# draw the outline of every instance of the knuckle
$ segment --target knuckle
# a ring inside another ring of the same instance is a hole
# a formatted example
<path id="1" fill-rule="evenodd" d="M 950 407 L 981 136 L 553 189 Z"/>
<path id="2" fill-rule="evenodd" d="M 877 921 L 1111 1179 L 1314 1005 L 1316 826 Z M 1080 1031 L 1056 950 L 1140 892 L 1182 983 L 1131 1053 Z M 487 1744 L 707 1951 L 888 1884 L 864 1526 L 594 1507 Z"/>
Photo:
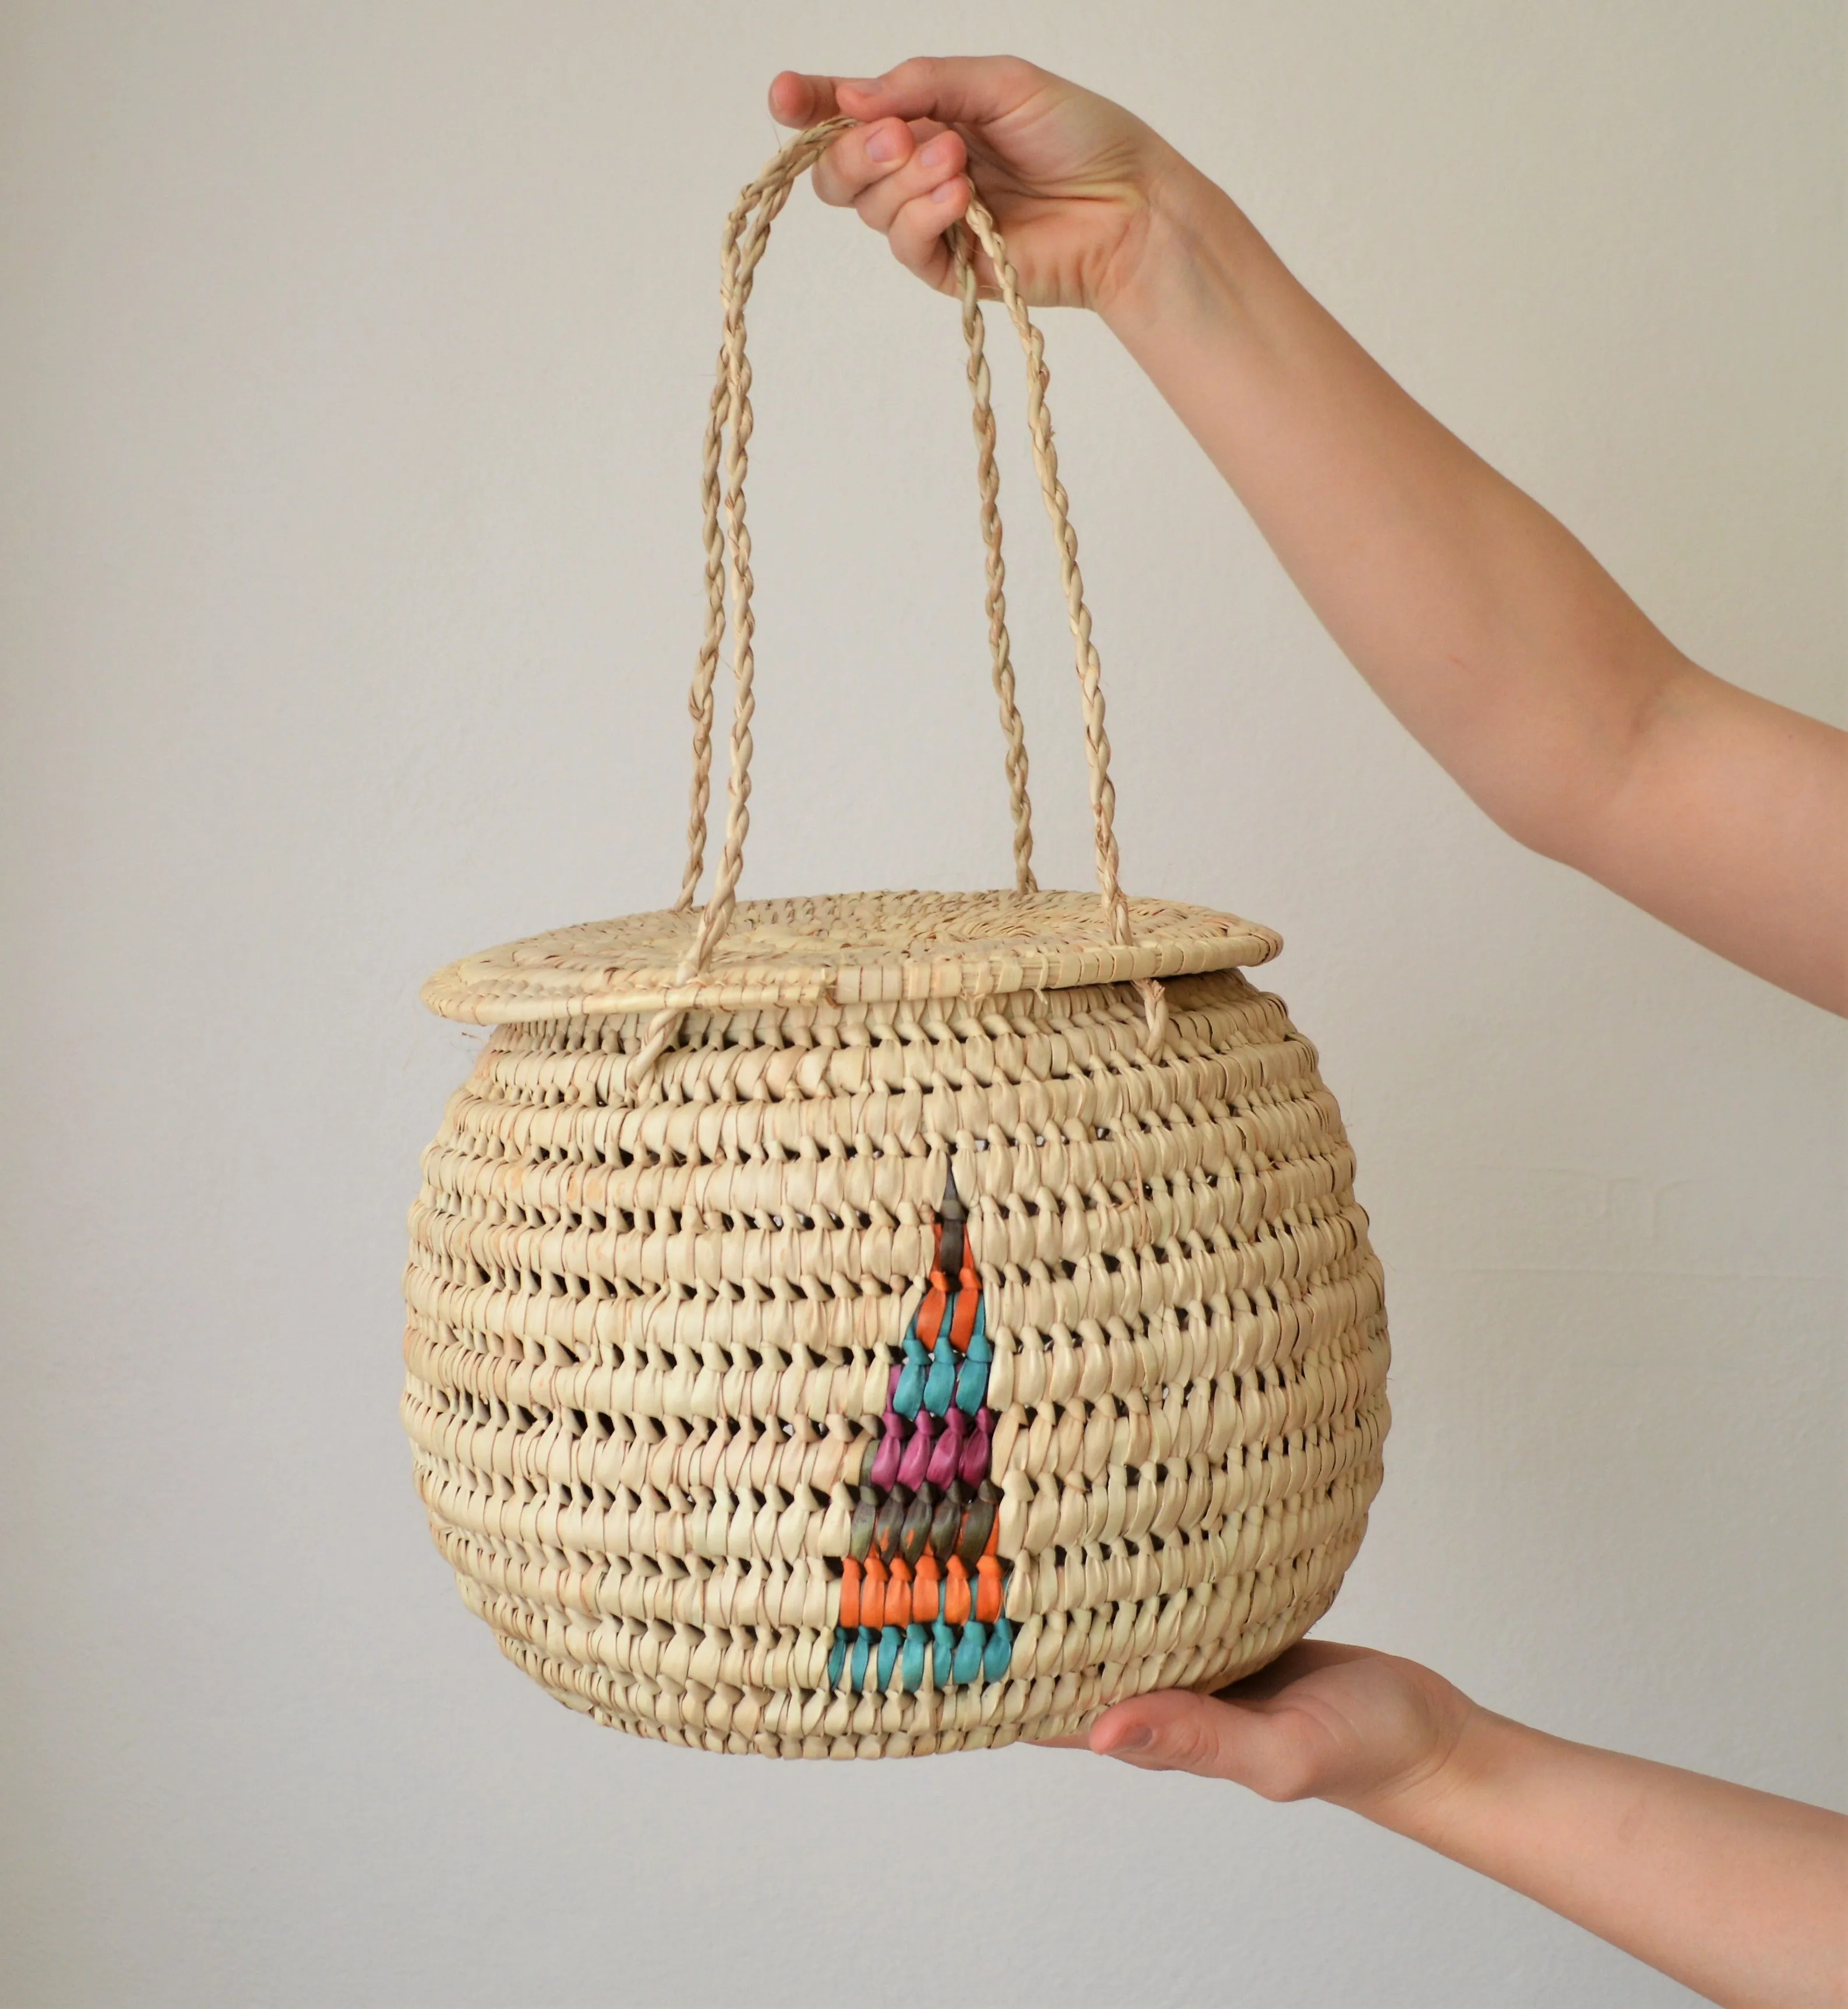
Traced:
<path id="1" fill-rule="evenodd" d="M 1217 1741 L 1198 1720 L 1190 1720 L 1176 1727 L 1163 1741 L 1166 1747 L 1164 1755 L 1171 1768 L 1199 1774 L 1213 1770 L 1218 1755 Z"/>
<path id="2" fill-rule="evenodd" d="M 835 143 L 816 162 L 811 173 L 811 180 L 817 195 L 832 207 L 848 207 L 857 201 L 870 178 L 862 156 L 847 147 L 850 135 Z"/>
<path id="3" fill-rule="evenodd" d="M 869 228 L 883 234 L 890 234 L 893 219 L 889 205 L 876 192 L 862 196 L 852 205 L 860 221 Z"/>
<path id="4" fill-rule="evenodd" d="M 1309 1754 L 1294 1742 L 1273 1747 L 1264 1753 L 1253 1781 L 1254 1788 L 1264 1798 L 1276 1802 L 1294 1802 L 1313 1795 L 1318 1784 L 1317 1768 Z"/>
<path id="5" fill-rule="evenodd" d="M 1314 1795 L 1314 1780 L 1308 1768 L 1294 1763 L 1273 1770 L 1260 1789 L 1263 1797 L 1278 1803 L 1295 1802 Z"/>

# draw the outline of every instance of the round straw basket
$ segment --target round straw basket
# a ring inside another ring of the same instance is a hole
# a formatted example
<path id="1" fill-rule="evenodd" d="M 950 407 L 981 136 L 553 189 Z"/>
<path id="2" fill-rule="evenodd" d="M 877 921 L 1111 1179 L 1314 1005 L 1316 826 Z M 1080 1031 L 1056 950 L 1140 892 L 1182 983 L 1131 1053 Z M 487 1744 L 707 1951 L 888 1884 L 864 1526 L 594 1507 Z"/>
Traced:
<path id="1" fill-rule="evenodd" d="M 1240 973 L 1277 953 L 1279 937 L 1238 918 L 1123 894 L 1098 665 L 1045 402 L 1042 349 L 992 219 L 978 203 L 953 240 L 972 392 L 993 670 L 1015 833 L 1012 891 L 737 902 L 748 817 L 754 658 L 744 481 L 751 423 L 744 312 L 771 225 L 796 180 L 848 121 L 804 133 L 744 193 L 724 236 L 724 332 L 705 443 L 708 625 L 692 689 L 695 756 L 689 867 L 672 909 L 536 937 L 452 965 L 423 993 L 436 1012 L 496 1029 L 427 1153 L 411 1221 L 403 1412 L 435 1541 L 506 1653 L 559 1699 L 611 1726 L 717 1751 L 837 1757 L 932 1752 L 1075 1731 L 1113 1699 L 1162 1686 L 1215 1687 L 1258 1668 L 1300 1637 L 1333 1600 L 1380 1482 L 1388 1348 L 1381 1288 L 1338 1109 L 1282 1004 Z M 1099 894 L 1042 892 L 1033 877 L 1027 766 L 1010 658 L 976 245 L 1026 352 L 1032 454 L 1056 536 L 1082 697 Z M 735 689 L 724 850 L 701 908 L 714 688 L 728 606 Z"/>

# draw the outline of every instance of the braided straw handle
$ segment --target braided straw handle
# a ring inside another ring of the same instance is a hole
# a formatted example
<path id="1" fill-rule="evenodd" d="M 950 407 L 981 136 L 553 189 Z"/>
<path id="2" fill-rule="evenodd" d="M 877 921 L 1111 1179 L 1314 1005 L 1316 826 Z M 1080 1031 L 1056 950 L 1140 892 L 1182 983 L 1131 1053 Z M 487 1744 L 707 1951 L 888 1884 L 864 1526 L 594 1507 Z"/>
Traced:
<path id="1" fill-rule="evenodd" d="M 675 981 L 689 983 L 706 966 L 733 915 L 748 828 L 755 671 L 752 573 L 744 487 L 752 421 L 744 314 L 771 228 L 799 177 L 855 120 L 839 118 L 807 129 L 787 144 L 743 193 L 728 219 L 721 246 L 724 331 L 702 461 L 708 618 L 688 704 L 695 732 L 688 863 L 675 910 L 690 911 L 704 867 L 717 667 L 730 601 L 735 686 L 726 832 L 714 884 Z M 1028 417 L 1033 460 L 1055 535 L 1082 700 L 1098 877 L 1103 917 L 1113 943 L 1132 941 L 1128 899 L 1121 889 L 1101 672 L 1046 403 L 1043 335 L 1030 318 L 993 215 L 972 196 L 965 218 L 950 234 L 967 344 L 988 585 L 986 600 L 993 673 L 1005 739 L 1018 890 L 1035 891 L 1027 759 L 1007 629 L 993 418 L 971 238 L 986 251 L 1027 360 Z M 632 1085 L 643 1082 L 678 1028 L 685 1009 L 668 1006 L 657 1014 L 628 1071 Z M 1168 1017 L 1161 985 L 1142 981 L 1150 1054 L 1160 1049 Z"/>

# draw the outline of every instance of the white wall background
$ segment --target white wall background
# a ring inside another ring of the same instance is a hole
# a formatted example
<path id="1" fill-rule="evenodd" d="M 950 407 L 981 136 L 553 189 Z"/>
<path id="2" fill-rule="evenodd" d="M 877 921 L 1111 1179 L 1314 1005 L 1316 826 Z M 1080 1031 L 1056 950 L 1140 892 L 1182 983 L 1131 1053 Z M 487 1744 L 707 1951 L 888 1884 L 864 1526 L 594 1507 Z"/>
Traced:
<path id="1" fill-rule="evenodd" d="M 568 1715 L 512 1670 L 455 1598 L 410 1486 L 396 1408 L 402 1222 L 418 1154 L 471 1049 L 414 997 L 431 968 L 521 933 L 661 902 L 683 825 L 683 682 L 700 615 L 695 467 L 714 338 L 718 225 L 775 136 L 762 108 L 782 64 L 870 71 L 918 48 L 1007 46 L 1114 93 L 1169 133 L 1246 204 L 1285 256 L 1382 360 L 1467 438 L 1571 524 L 1700 660 L 1751 687 L 1840 720 L 1844 712 L 1844 19 L 1834 0 L 21 4 L 0 10 L 0 639 L 6 685 L 4 2000 L 7 2004 L 1653 2005 L 1682 1992 L 1510 1894 L 1327 1809 L 1150 1777 L 1078 1753 L 778 1767 L 632 1742 Z M 1843 1029 L 1515 848 L 1393 727 L 1295 597 L 1243 515 L 1100 328 L 1071 314 L 1050 326 L 1054 404 L 1113 703 L 1127 877 L 1282 927 L 1277 983 L 1343 1098 L 1386 1266 L 1397 1346 L 1389 1479 L 1362 1557 L 1326 1630 L 1415 1655 L 1499 1708 L 1582 1738 L 1841 1804 L 1844 1777 Z M 762 587 L 757 814 L 747 890 L 999 883 L 1005 825 L 954 312 L 905 278 L 859 226 L 798 196 L 756 292 L 756 568 Z M 1050 877 L 1088 884 L 1076 712 L 1043 526 L 1011 443 L 1014 605 Z"/>

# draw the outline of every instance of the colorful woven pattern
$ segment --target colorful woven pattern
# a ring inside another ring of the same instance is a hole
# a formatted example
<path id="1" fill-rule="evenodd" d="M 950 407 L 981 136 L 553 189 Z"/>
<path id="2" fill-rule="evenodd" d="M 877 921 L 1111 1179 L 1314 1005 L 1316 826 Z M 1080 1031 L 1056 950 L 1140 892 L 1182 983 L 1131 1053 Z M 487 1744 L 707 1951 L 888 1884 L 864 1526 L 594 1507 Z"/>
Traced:
<path id="1" fill-rule="evenodd" d="M 830 1686 L 883 1693 L 896 1671 L 902 1692 L 1005 1677 L 1012 1659 L 1013 1628 L 1002 1610 L 1005 1567 L 997 1554 L 1000 1493 L 990 1476 L 994 1417 L 986 1405 L 993 1351 L 966 1215 L 952 1172 L 933 1228 L 933 1258 L 927 1288 L 905 1330 L 903 1362 L 893 1367 L 877 1449 L 857 1497 L 841 1574 L 838 1627 L 827 1666 Z"/>

